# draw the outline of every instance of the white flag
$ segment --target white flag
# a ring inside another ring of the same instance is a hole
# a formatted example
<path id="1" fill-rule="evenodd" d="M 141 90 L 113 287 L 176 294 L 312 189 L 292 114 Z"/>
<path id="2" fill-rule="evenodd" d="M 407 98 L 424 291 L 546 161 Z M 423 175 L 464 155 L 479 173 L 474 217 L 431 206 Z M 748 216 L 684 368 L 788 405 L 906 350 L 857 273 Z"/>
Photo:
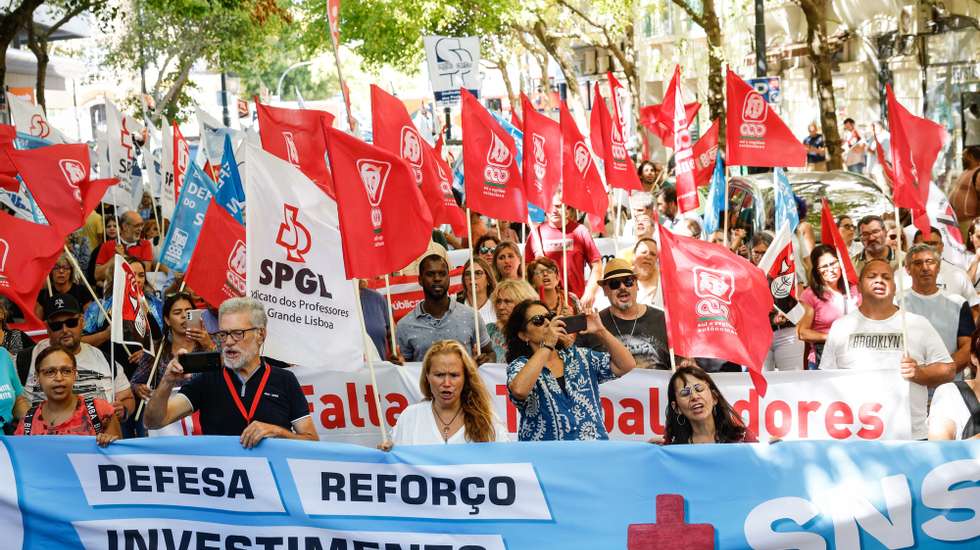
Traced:
<path id="1" fill-rule="evenodd" d="M 41 107 L 16 95 L 6 92 L 12 122 L 17 131 L 36 137 L 47 140 L 54 144 L 69 143 L 62 133 L 50 125 Z"/>
<path id="2" fill-rule="evenodd" d="M 343 256 L 336 203 L 294 166 L 246 142 L 244 178 L 248 219 L 246 227 L 247 243 L 247 294 L 265 304 L 268 317 L 268 337 L 263 351 L 266 355 L 295 365 L 352 369 L 361 364 L 363 353 L 359 318 L 355 308 L 354 283 L 345 278 Z"/>
<path id="3" fill-rule="evenodd" d="M 138 208 L 139 203 L 133 204 L 133 194 L 132 169 L 135 158 L 135 147 L 133 143 L 131 130 L 132 120 L 120 113 L 114 104 L 106 100 L 106 135 L 108 159 L 108 173 L 105 177 L 111 177 L 118 178 L 119 184 L 109 187 L 105 200 L 114 204 L 122 211 Z"/>
<path id="4" fill-rule="evenodd" d="M 173 153 L 174 139 L 171 123 L 165 118 L 162 118 L 161 174 L 162 176 L 161 182 L 160 205 L 162 214 L 164 219 L 171 220 L 173 216 L 176 205 L 176 197 L 174 167 L 174 157 Z"/>

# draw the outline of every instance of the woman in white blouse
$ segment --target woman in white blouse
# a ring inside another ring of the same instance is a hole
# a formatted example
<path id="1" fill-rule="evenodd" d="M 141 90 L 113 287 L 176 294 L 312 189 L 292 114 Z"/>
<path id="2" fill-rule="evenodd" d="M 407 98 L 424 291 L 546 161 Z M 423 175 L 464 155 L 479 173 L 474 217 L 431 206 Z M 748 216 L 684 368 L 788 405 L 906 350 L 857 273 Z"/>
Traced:
<path id="1" fill-rule="evenodd" d="M 442 340 L 434 344 L 424 356 L 420 380 L 420 388 L 425 400 L 407 407 L 400 415 L 393 432 L 392 444 L 397 445 L 458 444 L 473 442 L 505 442 L 510 441 L 506 428 L 497 417 L 492 407 L 490 395 L 477 371 L 477 365 L 459 342 L 451 340 Z"/>

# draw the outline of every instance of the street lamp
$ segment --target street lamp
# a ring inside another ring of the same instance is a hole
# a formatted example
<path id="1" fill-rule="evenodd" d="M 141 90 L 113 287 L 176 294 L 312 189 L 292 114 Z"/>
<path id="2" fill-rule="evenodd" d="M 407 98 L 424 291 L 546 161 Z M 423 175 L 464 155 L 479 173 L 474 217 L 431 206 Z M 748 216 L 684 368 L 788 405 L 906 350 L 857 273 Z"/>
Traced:
<path id="1" fill-rule="evenodd" d="M 288 67 L 282 74 L 278 82 L 276 98 L 281 100 L 282 87 L 284 80 L 288 73 L 297 68 L 310 65 L 315 62 L 312 60 L 308 60 L 295 63 Z"/>

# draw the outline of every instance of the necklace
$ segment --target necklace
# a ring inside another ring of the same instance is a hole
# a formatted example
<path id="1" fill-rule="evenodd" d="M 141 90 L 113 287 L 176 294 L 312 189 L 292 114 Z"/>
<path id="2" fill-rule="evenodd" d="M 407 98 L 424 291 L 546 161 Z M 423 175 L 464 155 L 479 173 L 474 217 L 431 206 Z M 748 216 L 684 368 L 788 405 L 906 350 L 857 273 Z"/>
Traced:
<path id="1" fill-rule="evenodd" d="M 451 425 L 455 422 L 462 410 L 461 406 L 449 422 L 444 422 L 442 418 L 436 410 L 433 401 L 432 406 L 432 410 L 434 415 L 442 425 L 442 431 L 444 442 L 448 442 L 450 429 Z"/>
<path id="2" fill-rule="evenodd" d="M 618 318 L 610 312 L 610 316 L 614 322 L 614 327 L 618 336 L 620 341 L 623 341 L 623 336 L 619 328 L 618 322 Z M 640 315 L 633 320 L 633 325 L 629 335 L 631 338 L 633 335 Z"/>

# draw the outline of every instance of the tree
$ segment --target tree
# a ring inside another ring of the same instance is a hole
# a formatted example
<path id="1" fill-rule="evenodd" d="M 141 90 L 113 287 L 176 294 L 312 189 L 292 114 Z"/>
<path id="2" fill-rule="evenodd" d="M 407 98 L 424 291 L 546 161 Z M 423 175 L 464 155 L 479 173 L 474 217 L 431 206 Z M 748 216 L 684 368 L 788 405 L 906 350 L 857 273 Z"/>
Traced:
<path id="1" fill-rule="evenodd" d="M 137 3 L 138 9 L 127 13 L 119 22 L 121 30 L 106 59 L 108 65 L 135 73 L 146 67 L 147 73 L 155 75 L 155 81 L 146 88 L 155 105 L 150 115 L 154 122 L 164 115 L 175 118 L 188 99 L 185 92 L 193 65 L 201 63 L 214 70 L 229 71 L 246 70 L 255 58 L 268 48 L 290 20 L 286 0 L 224 0 L 220 2 L 207 2 L 203 0 L 144 0 Z"/>
<path id="2" fill-rule="evenodd" d="M 5 10 L 0 17 L 0 85 L 5 87 L 6 83 L 5 79 L 6 75 L 6 54 L 10 44 L 12 43 L 20 29 L 24 27 L 25 23 L 31 21 L 33 14 L 37 7 L 41 5 L 44 0 L 21 0 L 16 8 Z"/>
<path id="3" fill-rule="evenodd" d="M 793 0 L 803 11 L 807 25 L 807 47 L 817 88 L 821 126 L 828 155 L 828 168 L 833 170 L 843 168 L 841 139 L 838 128 L 835 98 L 832 79 L 832 50 L 827 32 L 827 16 L 830 6 L 829 0 Z"/>
<path id="4" fill-rule="evenodd" d="M 709 110 L 711 119 L 719 119 L 721 139 L 723 143 L 725 132 L 725 119 L 724 96 L 725 83 L 723 71 L 723 60 L 722 37 L 720 22 L 715 9 L 715 0 L 700 0 L 700 9 L 693 6 L 689 0 L 671 0 L 690 17 L 692 21 L 704 30 L 708 47 L 708 58 L 709 62 L 708 75 L 709 90 L 708 101 Z"/>

